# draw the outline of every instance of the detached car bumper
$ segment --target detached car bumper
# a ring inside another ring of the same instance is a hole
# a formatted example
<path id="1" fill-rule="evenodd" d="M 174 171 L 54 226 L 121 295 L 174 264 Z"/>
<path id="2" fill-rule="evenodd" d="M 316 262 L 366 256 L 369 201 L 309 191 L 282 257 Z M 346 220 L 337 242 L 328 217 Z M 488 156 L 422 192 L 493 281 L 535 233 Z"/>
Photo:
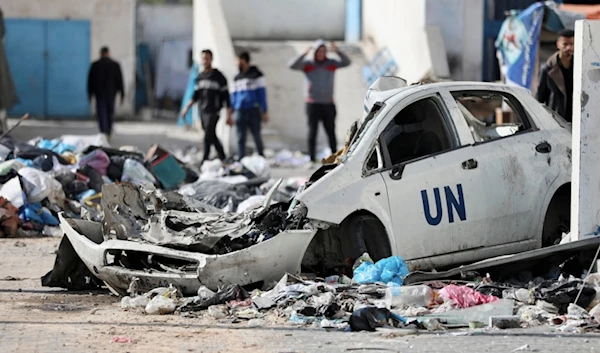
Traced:
<path id="1" fill-rule="evenodd" d="M 244 285 L 261 282 L 266 284 L 280 279 L 286 272 L 293 273 L 298 272 L 305 252 L 317 230 L 290 230 L 282 232 L 270 239 L 241 250 L 222 255 L 210 255 L 194 252 L 178 250 L 155 245 L 126 240 L 103 240 L 101 223 L 66 218 L 60 213 L 60 226 L 72 245 L 74 249 L 86 266 L 93 274 L 106 283 L 109 288 L 119 294 L 124 295 L 134 277 L 140 278 L 140 289 L 147 290 L 172 284 L 181 290 L 184 295 L 195 295 L 200 286 L 204 285 L 213 290 L 223 285 L 232 284 Z M 120 254 L 134 254 L 138 257 L 146 259 L 160 259 L 186 265 L 178 269 L 158 263 L 159 268 L 133 268 L 111 259 Z"/>

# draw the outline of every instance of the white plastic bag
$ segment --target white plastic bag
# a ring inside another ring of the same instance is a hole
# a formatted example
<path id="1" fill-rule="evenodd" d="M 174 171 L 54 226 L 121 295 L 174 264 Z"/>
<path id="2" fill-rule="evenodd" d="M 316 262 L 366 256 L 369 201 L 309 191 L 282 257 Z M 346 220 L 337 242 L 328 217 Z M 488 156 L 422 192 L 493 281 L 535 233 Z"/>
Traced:
<path id="1" fill-rule="evenodd" d="M 269 162 L 263 157 L 259 155 L 254 155 L 252 156 L 248 156 L 241 159 L 241 164 L 253 173 L 260 178 L 265 177 L 269 177 L 270 173 L 270 169 Z"/>
<path id="2" fill-rule="evenodd" d="M 205 286 L 200 286 L 197 293 L 199 298 L 203 300 L 206 300 L 211 298 L 215 296 L 217 294 L 216 293 Z"/>
<path id="3" fill-rule="evenodd" d="M 2 186 L 0 189 L 0 197 L 4 197 L 6 199 L 14 206 L 18 208 L 24 205 L 23 191 L 20 184 L 19 177 L 14 177 L 4 184 Z"/>
<path id="4" fill-rule="evenodd" d="M 159 315 L 172 314 L 176 309 L 176 305 L 175 300 L 161 295 L 157 295 L 147 304 L 145 308 L 145 312 L 150 315 Z"/>
<path id="5" fill-rule="evenodd" d="M 28 203 L 33 203 L 40 202 L 44 199 L 49 195 L 53 188 L 50 184 L 52 178 L 45 173 L 35 168 L 26 167 L 19 170 L 18 172 L 24 180 L 24 188 L 27 195 Z"/>

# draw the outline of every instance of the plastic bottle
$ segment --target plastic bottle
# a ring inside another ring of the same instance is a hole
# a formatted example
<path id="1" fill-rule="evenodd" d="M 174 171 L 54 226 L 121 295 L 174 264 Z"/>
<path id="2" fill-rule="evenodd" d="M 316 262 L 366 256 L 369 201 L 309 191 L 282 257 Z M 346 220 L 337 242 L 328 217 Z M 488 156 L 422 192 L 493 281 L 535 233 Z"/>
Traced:
<path id="1" fill-rule="evenodd" d="M 414 286 L 409 286 L 387 287 L 385 297 L 386 307 L 389 309 L 394 307 L 413 306 L 428 306 L 432 301 L 434 297 L 433 289 L 425 285 L 416 285 Z"/>

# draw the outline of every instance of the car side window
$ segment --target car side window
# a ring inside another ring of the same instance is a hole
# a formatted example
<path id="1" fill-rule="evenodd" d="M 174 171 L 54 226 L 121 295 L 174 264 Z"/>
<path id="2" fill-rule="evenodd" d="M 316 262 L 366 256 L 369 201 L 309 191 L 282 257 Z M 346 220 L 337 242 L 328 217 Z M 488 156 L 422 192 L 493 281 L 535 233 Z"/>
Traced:
<path id="1" fill-rule="evenodd" d="M 441 99 L 437 96 L 432 96 L 412 103 L 400 111 L 386 127 L 380 136 L 380 140 L 386 168 L 395 165 L 442 152 L 451 149 L 452 145 L 446 125 L 445 109 Z"/>
<path id="2" fill-rule="evenodd" d="M 469 128 L 475 142 L 480 143 L 499 139 L 532 129 L 532 124 L 527 116 L 524 108 L 516 98 L 508 93 L 487 91 L 459 91 L 452 94 Z"/>

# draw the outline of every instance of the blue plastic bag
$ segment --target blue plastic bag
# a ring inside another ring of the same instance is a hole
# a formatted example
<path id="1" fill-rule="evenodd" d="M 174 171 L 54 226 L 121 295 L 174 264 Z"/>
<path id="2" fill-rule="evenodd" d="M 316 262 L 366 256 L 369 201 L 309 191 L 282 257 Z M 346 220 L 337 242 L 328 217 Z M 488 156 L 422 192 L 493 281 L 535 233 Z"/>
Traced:
<path id="1" fill-rule="evenodd" d="M 375 264 L 368 262 L 362 263 L 354 272 L 354 282 L 361 284 L 380 282 L 386 283 L 389 285 L 402 285 L 404 277 L 408 275 L 409 271 L 407 265 L 401 257 L 397 256 L 381 259 Z"/>
<path id="2" fill-rule="evenodd" d="M 59 220 L 53 216 L 51 212 L 45 208 L 42 207 L 40 203 L 33 203 L 22 206 L 19 212 L 20 218 L 26 221 L 31 221 L 37 223 L 46 225 L 55 226 L 59 225 Z"/>

